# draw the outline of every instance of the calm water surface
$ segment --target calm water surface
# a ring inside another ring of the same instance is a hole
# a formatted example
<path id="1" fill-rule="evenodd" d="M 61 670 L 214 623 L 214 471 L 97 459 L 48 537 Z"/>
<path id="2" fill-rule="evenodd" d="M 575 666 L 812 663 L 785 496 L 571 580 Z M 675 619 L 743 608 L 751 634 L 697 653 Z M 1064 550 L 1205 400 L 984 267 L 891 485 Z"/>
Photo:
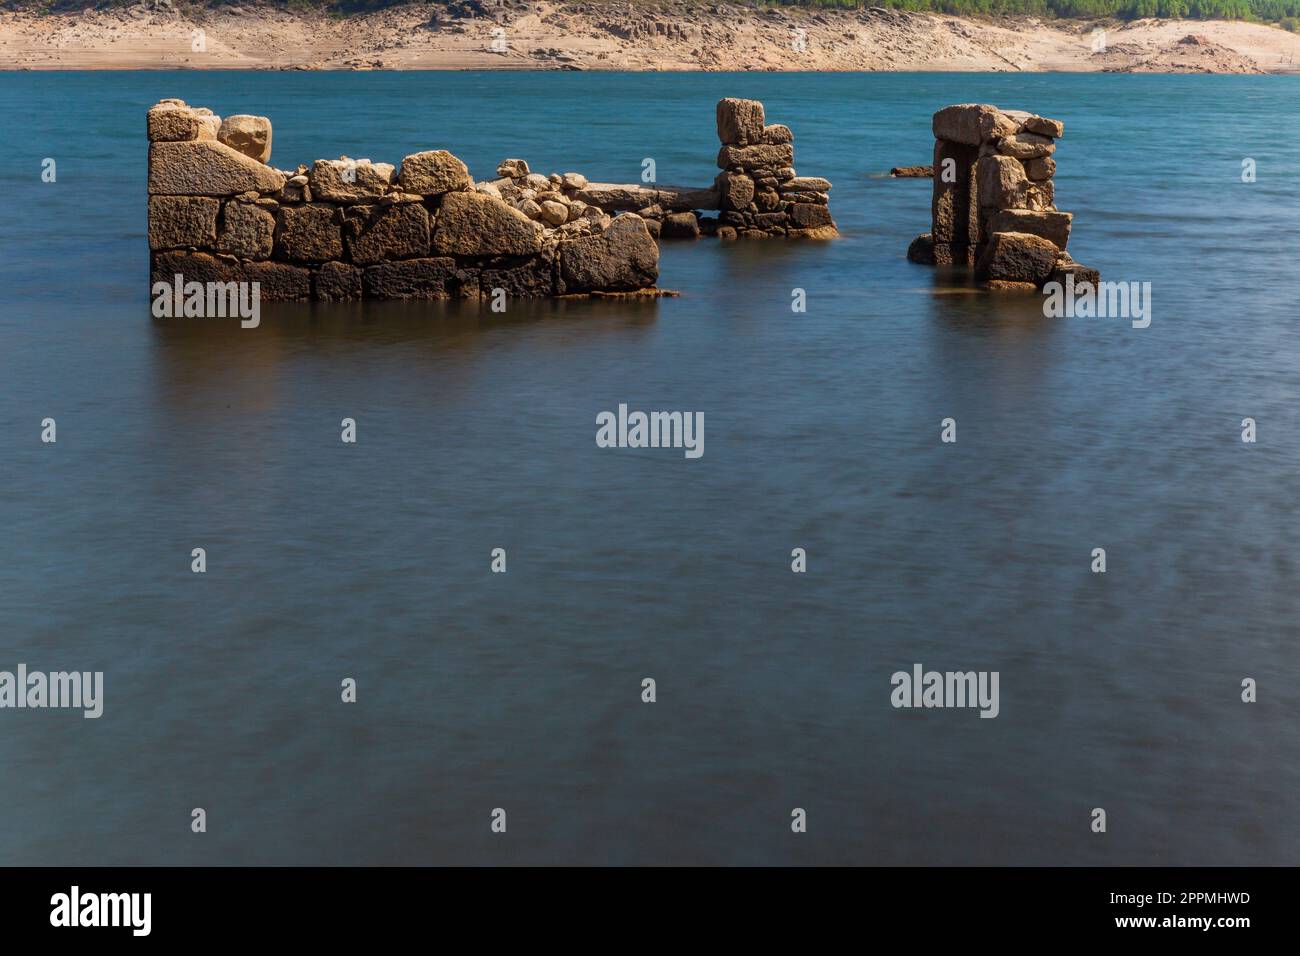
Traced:
<path id="1" fill-rule="evenodd" d="M 0 863 L 835 863 L 1236 864 L 1300 862 L 1300 614 L 1295 551 L 1300 443 L 1296 234 L 1299 79 L 1157 76 L 10 73 L 0 83 L 0 509 L 0 668 L 104 670 L 105 715 L 0 710 Z M 683 295 L 654 303 L 542 303 L 496 316 L 469 305 L 265 306 L 261 329 L 148 316 L 144 110 L 160 97 L 272 117 L 277 166 L 344 154 L 392 162 L 417 149 L 449 147 L 485 179 L 506 155 L 604 180 L 633 181 L 651 156 L 661 181 L 704 184 L 714 175 L 713 103 L 722 95 L 756 97 L 795 131 L 798 172 L 830 178 L 840 242 L 665 245 L 661 283 Z M 952 292 L 902 254 L 929 219 L 929 182 L 878 178 L 889 166 L 930 161 L 933 110 L 980 100 L 1063 118 L 1056 202 L 1076 214 L 1072 253 L 1109 278 L 1153 283 L 1153 324 L 1140 332 L 1121 320 L 1044 320 L 1036 300 Z M 914 664 L 1001 672 L 1001 715 L 891 709 L 889 675 Z M 596 448 L 595 414 L 618 405 L 704 411 L 705 457 Z M 957 417 L 959 443 L 939 444 L 939 420 Z M 508 549 L 508 574 L 487 573 L 491 548 Z M 809 833 L 789 833 L 791 807 L 808 809 Z M 491 808 L 508 809 L 508 835 L 489 833 Z M 807 548 L 809 574 L 790 573 L 790 548 Z M 342 417 L 358 420 L 358 445 L 338 441 Z M 357 678 L 359 703 L 339 703 L 339 681 Z M 1092 807 L 1110 814 L 1105 837 L 1088 832 Z M 1088 573 L 1092 548 L 1107 549 L 1108 574 Z M 1259 703 L 1239 701 L 1242 677 L 1259 680 Z M 190 550 L 207 548 L 209 572 L 190 574 Z M 207 809 L 208 833 L 190 833 L 190 808 Z M 639 703 L 644 676 L 658 681 L 658 704 Z M 58 420 L 57 445 L 38 441 L 44 417 Z M 1258 444 L 1239 441 L 1245 416 L 1259 421 Z M 44 157 L 57 160 L 57 184 L 39 181 Z M 790 312 L 794 287 L 807 290 L 807 314 Z M 1245 157 L 1257 161 L 1258 182 L 1239 181 Z"/>

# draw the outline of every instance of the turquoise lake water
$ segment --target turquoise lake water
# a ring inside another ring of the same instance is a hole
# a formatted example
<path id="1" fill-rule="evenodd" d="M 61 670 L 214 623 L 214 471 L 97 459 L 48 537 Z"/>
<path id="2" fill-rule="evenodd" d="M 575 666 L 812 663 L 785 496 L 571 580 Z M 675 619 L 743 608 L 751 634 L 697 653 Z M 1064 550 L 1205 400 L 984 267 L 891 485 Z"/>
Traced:
<path id="1" fill-rule="evenodd" d="M 1300 78 L 1231 76 L 323 73 L 3 73 L 0 89 L 0 467 L 0 668 L 104 671 L 104 715 L 0 709 L 0 864 L 842 863 L 1300 864 L 1300 600 L 1295 546 L 1300 495 L 1300 272 L 1295 265 Z M 536 303 L 495 315 L 472 304 L 266 305 L 257 331 L 215 321 L 153 321 L 148 308 L 144 111 L 164 96 L 273 119 L 275 166 L 345 155 L 395 163 L 416 149 L 449 148 L 482 180 L 507 156 L 601 180 L 634 181 L 650 156 L 661 182 L 705 185 L 715 173 L 714 101 L 754 96 L 794 132 L 798 173 L 829 178 L 840 241 L 665 244 L 660 282 L 682 296 L 653 302 Z M 1044 319 L 1037 298 L 971 294 L 903 258 L 910 239 L 928 229 L 930 182 L 880 178 L 891 166 L 930 162 L 932 111 L 955 102 L 991 102 L 1062 119 L 1056 204 L 1075 214 L 1071 253 L 1110 279 L 1152 283 L 1152 325 L 1139 331 L 1121 319 Z M 595 415 L 619 406 L 704 412 L 705 455 L 596 448 Z M 925 668 L 1000 672 L 1000 715 L 890 707 L 891 673 Z M 342 417 L 357 419 L 357 445 L 338 441 Z M 958 420 L 957 444 L 938 441 L 942 418 Z M 508 551 L 507 574 L 488 572 L 494 547 Z M 207 574 L 190 573 L 192 548 L 207 549 Z M 807 549 L 808 573 L 790 573 L 793 547 Z M 355 705 L 338 699 L 343 677 L 359 682 Z M 57 444 L 39 441 L 43 418 L 57 419 Z M 808 833 L 790 833 L 794 807 L 808 811 Z M 1094 807 L 1107 809 L 1108 833 L 1089 831 Z M 1107 573 L 1089 573 L 1095 547 L 1107 549 Z M 190 832 L 193 807 L 207 810 L 208 832 Z M 506 835 L 488 828 L 495 807 L 508 811 Z M 1258 703 L 1241 702 L 1242 679 L 1258 681 Z M 642 678 L 656 679 L 657 703 L 641 703 Z M 1258 422 L 1258 442 L 1240 441 L 1244 417 Z M 806 290 L 807 313 L 791 313 L 792 289 Z M 57 183 L 40 181 L 44 158 L 57 161 Z"/>

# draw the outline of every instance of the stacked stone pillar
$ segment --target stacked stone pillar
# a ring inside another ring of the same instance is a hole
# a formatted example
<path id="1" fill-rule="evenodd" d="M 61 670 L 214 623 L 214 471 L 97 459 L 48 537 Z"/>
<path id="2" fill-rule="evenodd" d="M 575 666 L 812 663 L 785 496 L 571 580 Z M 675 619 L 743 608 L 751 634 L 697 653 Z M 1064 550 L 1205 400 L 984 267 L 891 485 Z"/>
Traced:
<path id="1" fill-rule="evenodd" d="M 723 171 L 715 180 L 719 208 L 718 235 L 724 238 L 764 238 L 774 236 L 822 239 L 839 235 L 829 211 L 828 194 L 832 183 L 817 177 L 798 177 L 794 168 L 793 134 L 787 125 L 766 125 L 764 106 L 760 101 L 728 98 L 719 101 L 716 108 L 717 130 L 722 146 L 716 163 Z"/>
<path id="2" fill-rule="evenodd" d="M 1055 143 L 1063 134 L 1063 123 L 1022 111 L 1002 110 L 988 104 L 965 104 L 946 107 L 933 115 L 933 130 L 935 137 L 931 232 L 918 237 L 907 252 L 910 259 L 927 264 L 974 267 L 975 278 L 991 288 L 1037 288 L 1072 271 L 1078 281 L 1097 281 L 1097 273 L 1074 262 L 1067 251 L 1073 215 L 1055 208 Z"/>

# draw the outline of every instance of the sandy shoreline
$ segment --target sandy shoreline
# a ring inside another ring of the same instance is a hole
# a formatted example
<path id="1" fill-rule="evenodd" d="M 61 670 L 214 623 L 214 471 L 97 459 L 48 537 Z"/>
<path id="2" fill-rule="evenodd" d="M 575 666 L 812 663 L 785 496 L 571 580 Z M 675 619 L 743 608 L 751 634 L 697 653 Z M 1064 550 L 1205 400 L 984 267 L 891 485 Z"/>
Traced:
<path id="1" fill-rule="evenodd" d="M 0 70 L 130 69 L 481 69 L 837 71 L 842 70 L 947 71 L 1082 71 L 1256 73 L 1295 72 L 1300 61 L 1300 36 L 1271 26 L 1233 21 L 1144 21 L 1105 25 L 1105 48 L 1098 50 L 1098 25 L 1074 21 L 975 20 L 881 9 L 855 11 L 751 8 L 669 0 L 655 9 L 603 3 L 507 2 L 486 17 L 476 0 L 454 4 L 432 19 L 429 6 L 407 6 L 347 17 L 251 6 L 183 15 L 164 0 L 151 0 L 129 8 L 58 15 L 0 11 Z"/>

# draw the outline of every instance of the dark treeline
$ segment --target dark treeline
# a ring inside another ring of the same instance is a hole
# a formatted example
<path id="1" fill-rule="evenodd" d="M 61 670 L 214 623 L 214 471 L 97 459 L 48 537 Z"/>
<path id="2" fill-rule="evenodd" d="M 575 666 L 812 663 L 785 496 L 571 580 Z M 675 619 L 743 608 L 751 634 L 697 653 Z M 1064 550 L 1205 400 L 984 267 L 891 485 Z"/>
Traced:
<path id="1" fill-rule="evenodd" d="M 917 12 L 935 12 L 964 16 L 1005 16 L 1026 15 L 1053 18 L 1134 20 L 1140 18 L 1253 20 L 1280 23 L 1293 30 L 1300 15 L 1300 0 L 731 0 L 751 6 L 777 5 L 816 8 L 862 9 L 872 5 Z M 253 5 L 267 5 L 293 9 L 322 9 L 340 12 L 358 12 L 406 4 L 413 0 L 254 0 Z M 139 0 L 0 0 L 0 8 L 40 9 L 63 12 L 81 9 L 132 6 Z M 241 0 L 173 0 L 179 9 L 237 5 Z M 455 0 L 460 7 L 491 6 L 493 0 Z M 449 6 L 449 0 L 433 0 L 429 6 Z M 650 0 L 646 7 L 659 7 L 657 0 Z"/>

